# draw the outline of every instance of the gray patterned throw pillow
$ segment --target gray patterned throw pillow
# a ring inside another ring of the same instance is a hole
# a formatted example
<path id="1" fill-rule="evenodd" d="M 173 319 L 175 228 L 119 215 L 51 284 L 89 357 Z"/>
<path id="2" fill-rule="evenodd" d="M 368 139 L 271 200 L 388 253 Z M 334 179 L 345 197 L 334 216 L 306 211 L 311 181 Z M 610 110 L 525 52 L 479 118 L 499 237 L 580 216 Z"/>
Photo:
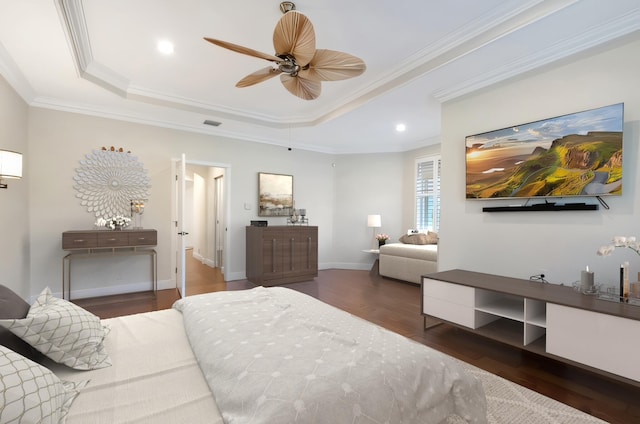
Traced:
<path id="1" fill-rule="evenodd" d="M 89 382 L 87 381 L 76 383 L 62 381 L 48 369 L 12 351 L 4 346 L 0 346 L 0 423 L 16 424 L 23 423 L 29 423 L 56 424 L 62 421 L 79 391 Z"/>
<path id="2" fill-rule="evenodd" d="M 103 342 L 106 333 L 98 317 L 72 303 L 65 300 L 53 297 L 48 286 L 39 296 L 29 310 L 25 319 L 6 319 L 0 320 L 0 326 L 5 327 L 39 351 L 54 361 L 68 366 L 75 369 L 84 370 L 103 368 L 111 365 L 109 357 L 104 347 Z"/>

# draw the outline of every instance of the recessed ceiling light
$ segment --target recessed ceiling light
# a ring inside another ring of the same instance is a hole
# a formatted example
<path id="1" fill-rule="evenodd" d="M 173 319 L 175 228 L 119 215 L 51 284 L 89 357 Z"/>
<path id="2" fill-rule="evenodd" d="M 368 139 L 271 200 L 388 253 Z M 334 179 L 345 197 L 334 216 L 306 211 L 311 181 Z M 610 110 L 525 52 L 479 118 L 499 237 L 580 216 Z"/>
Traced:
<path id="1" fill-rule="evenodd" d="M 399 124 L 397 124 L 396 127 L 395 126 L 397 132 L 402 132 L 406 130 L 406 125 L 401 123 Z"/>
<path id="2" fill-rule="evenodd" d="M 174 52 L 174 48 L 173 44 L 169 41 L 165 40 L 162 40 L 158 42 L 157 47 L 158 51 L 159 51 L 164 54 L 168 55 L 173 53 Z"/>

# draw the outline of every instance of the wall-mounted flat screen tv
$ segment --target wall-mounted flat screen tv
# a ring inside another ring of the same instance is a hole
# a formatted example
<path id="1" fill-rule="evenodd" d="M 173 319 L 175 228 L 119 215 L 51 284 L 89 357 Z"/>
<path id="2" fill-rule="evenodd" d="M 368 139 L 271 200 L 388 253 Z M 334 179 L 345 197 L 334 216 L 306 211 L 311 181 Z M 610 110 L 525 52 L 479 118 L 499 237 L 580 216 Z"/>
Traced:
<path id="1" fill-rule="evenodd" d="M 466 137 L 466 199 L 474 199 L 556 197 L 622 195 L 623 103 L 607 106 L 483 133 Z"/>

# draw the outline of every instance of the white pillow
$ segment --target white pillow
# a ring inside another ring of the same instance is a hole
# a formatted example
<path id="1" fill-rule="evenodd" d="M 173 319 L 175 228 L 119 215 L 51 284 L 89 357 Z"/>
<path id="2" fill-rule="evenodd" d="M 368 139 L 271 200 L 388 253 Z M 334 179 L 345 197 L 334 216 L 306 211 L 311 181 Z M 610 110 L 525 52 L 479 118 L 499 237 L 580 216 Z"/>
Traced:
<path id="1" fill-rule="evenodd" d="M 62 381 L 48 369 L 12 351 L 4 346 L 0 346 L 0 402 L 0 423 L 32 423 L 55 424 L 62 422 L 79 391 L 89 382 L 87 381 L 76 383 Z"/>
<path id="2" fill-rule="evenodd" d="M 68 366 L 75 369 L 86 370 L 106 367 L 111 365 L 109 357 L 104 347 L 103 342 L 106 333 L 98 317 L 72 303 L 65 300 L 53 297 L 48 286 L 39 296 L 30 308 L 26 317 L 22 319 L 6 319 L 0 320 L 0 325 L 6 328 L 54 361 Z"/>

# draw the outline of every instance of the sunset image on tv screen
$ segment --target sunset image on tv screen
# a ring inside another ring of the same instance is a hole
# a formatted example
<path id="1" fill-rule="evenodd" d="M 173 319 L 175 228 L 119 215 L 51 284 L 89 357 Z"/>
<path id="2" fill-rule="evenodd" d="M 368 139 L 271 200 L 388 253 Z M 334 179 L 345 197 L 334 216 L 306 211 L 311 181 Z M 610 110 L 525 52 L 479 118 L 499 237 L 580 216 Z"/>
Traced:
<path id="1" fill-rule="evenodd" d="M 613 105 L 543 120 L 466 137 L 466 198 L 471 199 L 549 197 L 620 195 L 622 191 L 623 103 Z"/>

